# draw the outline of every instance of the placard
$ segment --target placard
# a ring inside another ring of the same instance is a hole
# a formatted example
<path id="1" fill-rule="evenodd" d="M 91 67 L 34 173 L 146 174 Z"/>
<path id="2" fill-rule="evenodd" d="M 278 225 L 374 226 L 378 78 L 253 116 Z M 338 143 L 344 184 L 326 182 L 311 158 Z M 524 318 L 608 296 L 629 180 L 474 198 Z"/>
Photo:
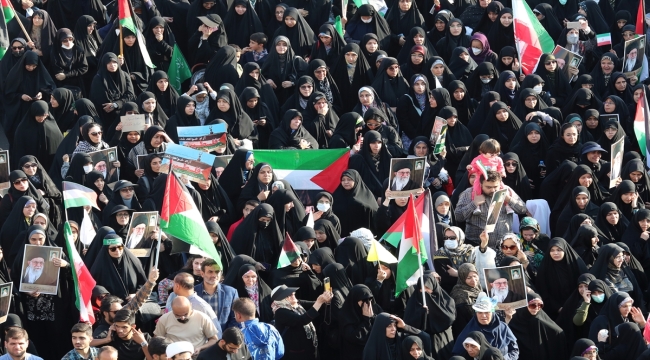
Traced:
<path id="1" fill-rule="evenodd" d="M 625 41 L 624 53 L 624 57 L 622 60 L 622 68 L 623 72 L 627 78 L 636 77 L 638 82 L 640 79 L 641 72 L 643 68 L 643 62 L 645 55 L 645 35 L 641 35 L 631 40 Z"/>
<path id="2" fill-rule="evenodd" d="M 169 173 L 170 165 L 172 170 L 181 178 L 187 178 L 191 181 L 207 185 L 209 180 L 212 169 L 216 156 L 205 152 L 184 146 L 175 144 L 167 144 L 167 146 L 162 163 L 160 173 Z"/>
<path id="3" fill-rule="evenodd" d="M 5 322 L 9 313 L 11 302 L 12 297 L 13 281 L 8 283 L 0 284 L 0 324 Z"/>
<path id="4" fill-rule="evenodd" d="M 61 257 L 62 248 L 58 247 L 44 246 L 25 244 L 20 277 L 20 286 L 19 291 L 28 293 L 37 292 L 44 294 L 57 295 L 60 268 L 53 265 L 52 259 Z"/>
<path id="5" fill-rule="evenodd" d="M 423 188 L 425 163 L 426 158 L 422 157 L 415 157 L 413 158 L 395 158 L 391 159 L 389 179 L 390 196 L 388 197 L 391 199 L 403 197 L 407 197 L 411 194 L 417 194 Z"/>
<path id="6" fill-rule="evenodd" d="M 440 117 L 436 117 L 434 123 L 430 137 L 430 143 L 434 146 L 433 154 L 440 154 L 445 147 L 445 137 L 447 129 L 447 120 Z"/>
<path id="7" fill-rule="evenodd" d="M 493 194 L 491 204 L 490 202 L 489 209 L 486 224 L 485 230 L 488 234 L 494 231 L 499 217 L 500 211 L 503 206 L 507 193 L 507 189 L 503 189 L 497 191 Z"/>
<path id="8" fill-rule="evenodd" d="M 616 120 L 618 122 L 620 122 L 618 114 L 600 114 L 599 117 L 599 124 L 602 128 L 608 121 L 612 120 Z"/>
<path id="9" fill-rule="evenodd" d="M 131 251 L 136 257 L 149 257 L 151 254 L 151 249 L 155 241 L 157 241 L 158 211 L 152 212 L 134 212 L 131 218 L 125 242 L 125 247 Z"/>
<path id="10" fill-rule="evenodd" d="M 582 56 L 567 49 L 558 45 L 557 45 L 553 51 L 553 55 L 555 55 L 557 62 L 558 66 L 566 76 L 569 81 L 573 81 L 573 79 L 577 75 L 572 75 L 569 71 L 571 66 L 572 67 L 578 68 L 583 59 Z"/>
<path id="11" fill-rule="evenodd" d="M 527 287 L 524 274 L 523 265 L 517 265 L 493 268 L 483 268 L 485 282 L 484 287 L 487 291 L 488 296 L 497 300 L 497 309 L 504 310 L 511 307 L 515 309 L 528 306 L 527 293 Z"/>
<path id="12" fill-rule="evenodd" d="M 93 164 L 93 169 L 102 173 L 106 182 L 114 182 L 119 180 L 119 168 L 115 167 L 114 163 L 118 161 L 117 152 L 117 148 L 115 147 L 88 153 L 92 160 Z"/>
<path id="13" fill-rule="evenodd" d="M 610 151 L 612 161 L 610 175 L 610 189 L 616 187 L 617 183 L 617 179 L 621 176 L 621 171 L 624 152 L 624 142 L 625 138 L 624 137 L 619 140 L 611 145 L 611 153 Z"/>
<path id="14" fill-rule="evenodd" d="M 11 186 L 10 179 L 9 175 L 10 173 L 9 150 L 0 150 L 0 190 L 5 189 L 9 189 Z"/>
<path id="15" fill-rule="evenodd" d="M 223 149 L 227 146 L 227 141 L 226 124 L 213 124 L 213 125 L 182 127 L 177 128 L 179 140 L 179 144 L 188 147 L 206 152 L 211 152 Z"/>
<path id="16" fill-rule="evenodd" d="M 122 133 L 126 133 L 130 132 L 135 131 L 141 132 L 145 130 L 145 114 L 134 114 L 132 115 L 126 115 L 120 117 L 122 125 Z"/>

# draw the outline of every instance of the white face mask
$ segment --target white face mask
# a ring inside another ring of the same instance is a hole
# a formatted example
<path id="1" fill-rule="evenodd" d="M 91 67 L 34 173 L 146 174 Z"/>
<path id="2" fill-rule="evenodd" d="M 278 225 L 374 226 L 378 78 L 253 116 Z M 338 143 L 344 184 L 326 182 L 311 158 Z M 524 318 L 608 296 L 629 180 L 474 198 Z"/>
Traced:
<path id="1" fill-rule="evenodd" d="M 367 20 L 366 20 L 362 18 L 361 17 L 362 22 L 367 23 L 368 23 L 372 22 L 372 18 L 371 18 Z"/>
<path id="2" fill-rule="evenodd" d="M 61 45 L 62 47 L 63 48 L 67 50 L 69 50 L 73 48 L 74 47 L 74 43 L 68 43 L 71 45 L 67 45 L 63 44 Z"/>
<path id="3" fill-rule="evenodd" d="M 568 35 L 567 36 L 567 42 L 571 44 L 576 44 L 578 42 L 579 36 L 580 35 L 574 34 L 570 34 Z"/>
<path id="4" fill-rule="evenodd" d="M 537 94 L 540 94 L 542 91 L 543 87 L 542 85 L 538 85 L 533 87 L 533 91 Z"/>
<path id="5" fill-rule="evenodd" d="M 326 212 L 327 211 L 330 209 L 330 204 L 328 203 L 318 203 L 317 205 L 317 209 L 320 211 Z"/>
<path id="6" fill-rule="evenodd" d="M 450 249 L 456 249 L 458 246 L 458 240 L 445 240 L 444 243 L 445 248 Z"/>
<path id="7" fill-rule="evenodd" d="M 474 55 L 479 55 L 482 51 L 482 49 L 477 48 L 473 47 L 471 48 Z"/>
<path id="8" fill-rule="evenodd" d="M 481 78 L 481 80 L 484 84 L 488 84 L 492 79 L 488 78 Z"/>
<path id="9" fill-rule="evenodd" d="M 87 174 L 93 170 L 93 166 L 91 165 L 85 165 L 84 164 L 83 169 L 85 173 L 86 174 Z"/>

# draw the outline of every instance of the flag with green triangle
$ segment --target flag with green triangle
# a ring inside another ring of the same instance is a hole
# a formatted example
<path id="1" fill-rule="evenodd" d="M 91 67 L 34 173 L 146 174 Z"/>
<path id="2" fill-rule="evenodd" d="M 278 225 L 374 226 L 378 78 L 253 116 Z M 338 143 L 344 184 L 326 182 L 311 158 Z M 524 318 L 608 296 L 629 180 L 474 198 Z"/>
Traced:
<path id="1" fill-rule="evenodd" d="M 130 0 L 118 0 L 119 16 L 119 22 L 122 27 L 128 29 L 135 34 L 138 42 L 139 47 L 146 65 L 150 68 L 156 68 L 156 67 L 151 60 L 146 47 L 146 42 L 142 34 L 137 27 L 134 21 L 132 16 L 133 12 L 131 6 Z"/>
<path id="2" fill-rule="evenodd" d="M 334 27 L 341 37 L 343 37 L 344 36 L 343 27 L 341 19 L 341 15 L 337 16 L 335 20 Z"/>
<path id="3" fill-rule="evenodd" d="M 397 269 L 396 281 L 396 296 L 406 289 L 410 286 L 415 285 L 422 274 L 422 264 L 427 261 L 427 255 L 420 223 L 416 210 L 414 197 L 411 193 L 409 203 L 406 210 L 402 236 L 399 248 L 399 253 Z"/>
<path id="4" fill-rule="evenodd" d="M 277 268 L 279 269 L 288 266 L 293 262 L 299 258 L 301 252 L 292 240 L 288 233 L 286 233 L 281 252 L 278 261 Z"/>
<path id="5" fill-rule="evenodd" d="M 10 39 L 9 35 L 8 24 L 14 17 L 14 11 L 10 0 L 0 0 L 0 3 L 2 7 L 2 12 L 0 15 L 0 59 L 2 59 L 5 54 L 10 46 Z"/>
<path id="6" fill-rule="evenodd" d="M 181 86 L 184 81 L 188 79 L 192 76 L 191 70 L 185 58 L 182 53 L 177 44 L 174 44 L 173 52 L 168 72 L 169 81 L 173 88 L 180 92 L 181 92 Z"/>

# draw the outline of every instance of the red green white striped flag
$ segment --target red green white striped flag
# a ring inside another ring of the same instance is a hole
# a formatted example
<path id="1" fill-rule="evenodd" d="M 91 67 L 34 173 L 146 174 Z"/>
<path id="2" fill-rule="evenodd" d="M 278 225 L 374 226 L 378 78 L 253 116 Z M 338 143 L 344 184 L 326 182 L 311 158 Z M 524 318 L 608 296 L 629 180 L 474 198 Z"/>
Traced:
<path id="1" fill-rule="evenodd" d="M 596 36 L 597 42 L 597 46 L 611 45 L 611 33 L 605 33 L 603 34 L 597 34 Z"/>
<path id="2" fill-rule="evenodd" d="M 172 171 L 167 177 L 166 186 L 160 217 L 160 226 L 166 234 L 170 235 L 186 243 L 190 244 L 190 253 L 209 257 L 215 260 L 222 270 L 222 264 L 218 253 L 214 245 L 200 213 L 192 198 Z"/>
<path id="3" fill-rule="evenodd" d="M 94 313 L 91 303 L 92 292 L 96 283 L 75 247 L 72 233 L 70 225 L 67 220 L 64 224 L 64 234 L 66 241 L 66 246 L 70 259 L 72 276 L 75 286 L 74 286 L 76 298 L 75 303 L 80 315 L 80 321 L 94 324 L 95 320 Z"/>
<path id="4" fill-rule="evenodd" d="M 121 26 L 127 28 L 135 34 L 137 38 L 139 47 L 146 65 L 150 68 L 156 68 L 156 67 L 151 60 L 146 47 L 146 42 L 142 34 L 137 27 L 133 19 L 133 13 L 130 1 L 128 0 L 118 0 L 119 18 L 119 22 Z"/>
<path id="5" fill-rule="evenodd" d="M 63 181 L 63 187 L 64 207 L 65 209 L 73 207 L 90 206 L 94 207 L 98 209 L 97 200 L 97 194 L 91 189 L 81 185 L 73 182 Z"/>
<path id="6" fill-rule="evenodd" d="M 290 183 L 295 190 L 325 190 L 331 193 L 339 186 L 341 174 L 348 168 L 349 153 L 349 149 L 326 149 L 321 150 L 254 150 L 254 156 L 257 164 L 264 162 L 269 164 L 278 178 L 286 180 Z"/>
<path id="7" fill-rule="evenodd" d="M 299 258 L 300 258 L 300 251 L 291 238 L 288 233 L 286 233 L 282 248 L 281 253 L 278 260 L 277 268 L 279 269 L 288 266 L 293 262 Z"/>
<path id="8" fill-rule="evenodd" d="M 541 24 L 525 0 L 513 0 L 514 33 L 521 65 L 523 73 L 527 75 L 533 72 L 540 58 L 543 53 L 551 53 L 554 49 L 555 45 L 554 41 Z"/>

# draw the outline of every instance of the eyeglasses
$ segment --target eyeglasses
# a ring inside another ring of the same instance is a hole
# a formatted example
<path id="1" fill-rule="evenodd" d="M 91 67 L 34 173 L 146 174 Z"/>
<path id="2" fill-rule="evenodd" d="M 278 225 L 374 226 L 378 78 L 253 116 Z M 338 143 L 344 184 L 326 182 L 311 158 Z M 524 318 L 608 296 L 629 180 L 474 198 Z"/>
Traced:
<path id="1" fill-rule="evenodd" d="M 129 192 L 130 192 L 134 191 L 133 187 L 128 187 L 120 189 L 120 191 Z"/>
<path id="2" fill-rule="evenodd" d="M 110 247 L 107 249 L 111 252 L 116 252 L 118 250 L 123 250 L 124 248 L 124 246 L 123 245 L 119 245 L 114 247 Z"/>
<path id="3" fill-rule="evenodd" d="M 300 89 L 310 89 L 314 87 L 310 85 L 309 85 L 302 85 L 301 84 Z"/>
<path id="4" fill-rule="evenodd" d="M 101 135 L 104 133 L 101 131 L 97 131 L 99 132 L 94 132 L 90 133 L 90 135 L 95 136 Z"/>
<path id="5" fill-rule="evenodd" d="M 530 303 L 529 305 L 528 303 L 528 308 L 533 310 L 538 309 L 540 310 L 543 309 L 544 305 L 543 303 Z"/>
<path id="6" fill-rule="evenodd" d="M 13 182 L 13 184 L 17 185 L 23 182 L 27 182 L 28 181 L 25 177 L 25 179 L 19 179 Z"/>
<path id="7" fill-rule="evenodd" d="M 508 250 L 513 251 L 517 249 L 517 246 L 515 245 L 508 246 L 506 245 L 501 245 L 501 249 L 504 250 Z"/>
<path id="8" fill-rule="evenodd" d="M 128 218 L 130 216 L 127 212 L 126 214 L 117 214 L 116 217 Z"/>
<path id="9" fill-rule="evenodd" d="M 446 236 L 445 235 L 444 240 L 457 240 L 457 237 L 455 236 Z"/>
<path id="10" fill-rule="evenodd" d="M 611 101 L 607 100 L 609 101 L 606 101 L 602 104 L 609 105 L 615 105 L 615 102 Z"/>
<path id="11" fill-rule="evenodd" d="M 68 39 L 63 39 L 62 42 L 65 43 L 72 42 L 75 40 L 72 38 L 66 38 Z"/>
<path id="12" fill-rule="evenodd" d="M 517 162 L 505 162 L 504 165 L 505 166 L 507 167 L 510 166 L 516 167 L 518 164 Z"/>
<path id="13" fill-rule="evenodd" d="M 34 168 L 38 166 L 36 163 L 27 163 L 22 166 L 24 168 Z"/>

